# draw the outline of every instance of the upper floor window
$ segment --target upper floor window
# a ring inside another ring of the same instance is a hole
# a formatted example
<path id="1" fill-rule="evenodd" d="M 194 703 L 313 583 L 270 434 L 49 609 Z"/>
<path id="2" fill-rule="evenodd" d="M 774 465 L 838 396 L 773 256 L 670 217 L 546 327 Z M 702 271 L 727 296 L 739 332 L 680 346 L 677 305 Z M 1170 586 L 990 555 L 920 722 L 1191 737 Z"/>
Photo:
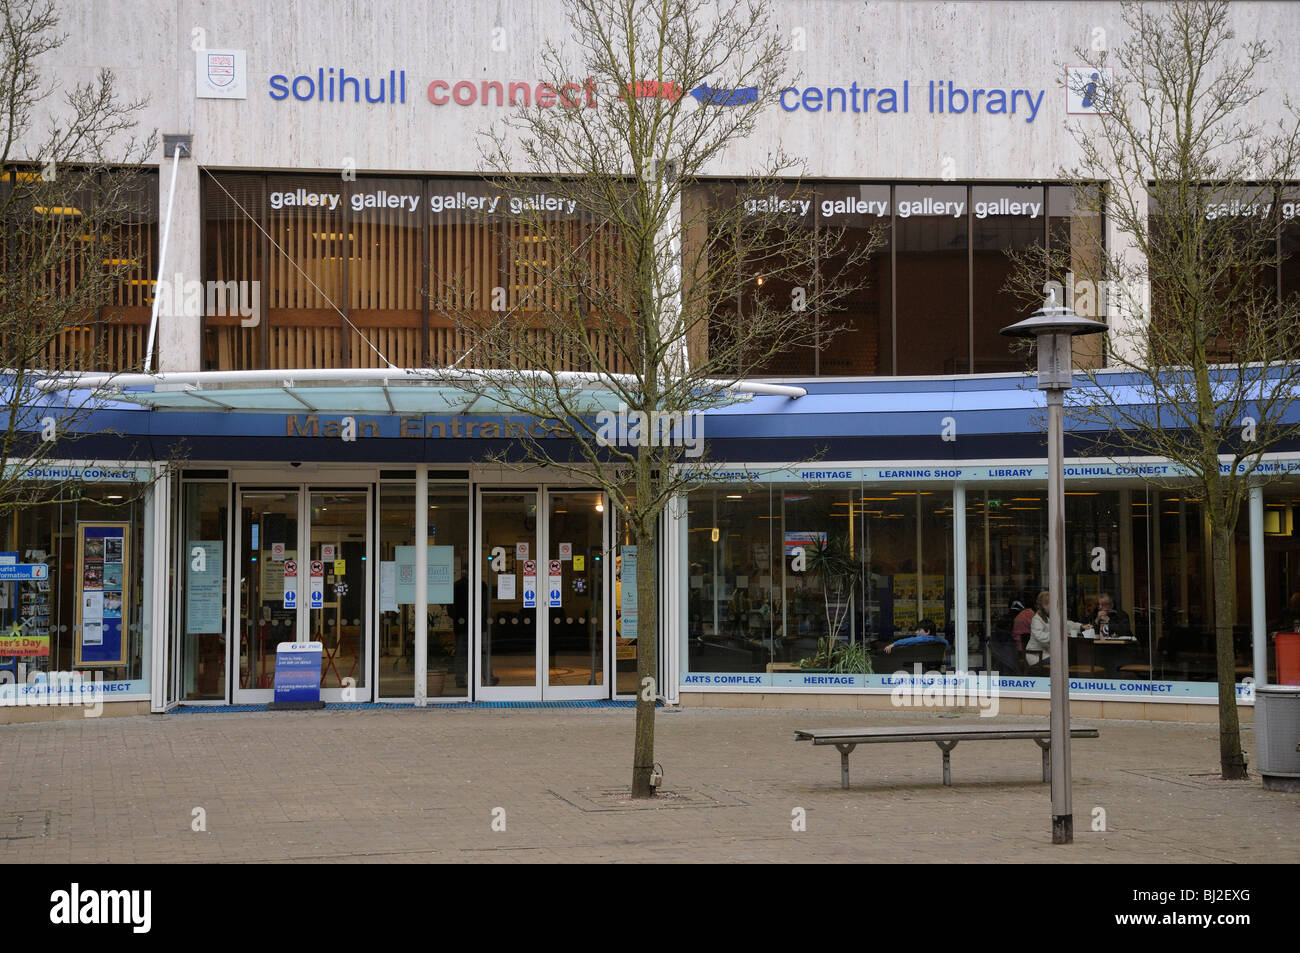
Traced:
<path id="1" fill-rule="evenodd" d="M 1148 206 L 1147 263 L 1154 346 L 1160 351 L 1160 359 L 1180 363 L 1191 350 L 1203 347 L 1210 362 L 1227 362 L 1286 359 L 1293 351 L 1293 323 L 1300 291 L 1300 188 L 1250 184 L 1231 189 L 1207 185 L 1189 188 L 1176 183 L 1152 183 Z"/>
<path id="2" fill-rule="evenodd" d="M 4 224 L 4 238 L 0 246 L 0 311 L 3 315 L 4 366 L 51 370 L 138 370 L 142 367 L 153 300 L 158 240 L 158 178 L 155 170 L 66 168 L 56 169 L 51 180 L 37 169 L 12 169 L 0 174 L 0 217 Z"/>
<path id="3" fill-rule="evenodd" d="M 533 195 L 509 195 L 482 179 L 362 176 L 347 182 L 335 176 L 208 173 L 204 183 L 204 278 L 231 288 L 229 295 L 208 307 L 204 337 L 204 368 L 311 367 L 447 366 L 461 359 L 472 345 L 465 330 L 476 314 L 509 313 L 523 328 L 545 336 L 542 312 L 553 314 L 579 283 L 587 294 L 612 283 L 613 238 L 592 219 L 560 203 L 548 204 L 543 183 Z M 220 303 L 239 293 L 265 309 L 257 318 Z M 576 265 L 581 281 L 566 280 L 557 255 Z"/>
<path id="4" fill-rule="evenodd" d="M 775 354 L 763 370 L 782 376 L 937 375 L 1018 371 L 1026 368 L 1026 358 L 1015 352 L 999 330 L 1025 316 L 1025 305 L 1006 289 L 1013 266 L 1007 252 L 1050 247 L 1083 265 L 1085 256 L 1096 256 L 1102 230 L 1098 215 L 1076 205 L 1071 187 L 1026 185 L 820 183 L 804 189 L 810 199 L 804 212 L 791 214 L 803 228 L 843 229 L 838 256 L 817 264 L 818 275 L 834 275 L 850 289 L 833 312 L 809 314 L 818 325 L 818 345 Z M 729 323 L 743 321 L 746 305 L 757 295 L 788 295 L 790 289 L 758 279 L 753 287 L 719 310 L 712 334 L 725 334 Z M 880 247 L 845 270 L 843 262 L 871 244 L 873 235 L 885 239 Z M 1100 350 L 1080 348 L 1080 362 L 1100 362 Z"/>

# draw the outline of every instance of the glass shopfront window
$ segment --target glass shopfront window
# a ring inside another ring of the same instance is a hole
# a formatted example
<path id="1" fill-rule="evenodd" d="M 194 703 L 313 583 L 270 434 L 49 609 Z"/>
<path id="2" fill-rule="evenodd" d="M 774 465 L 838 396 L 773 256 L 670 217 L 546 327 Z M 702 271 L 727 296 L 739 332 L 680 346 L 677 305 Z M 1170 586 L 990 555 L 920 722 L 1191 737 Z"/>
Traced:
<path id="1" fill-rule="evenodd" d="M 1032 616 L 1039 608 L 1039 595 L 1047 590 L 1047 494 L 1041 486 L 1009 486 L 967 492 L 967 532 L 971 668 L 986 668 L 1010 675 L 1047 673 L 1048 665 L 1039 639 L 1031 646 Z M 1133 578 L 1127 564 L 1134 548 L 1121 530 L 1132 525 L 1123 513 L 1131 491 L 1068 489 L 1065 502 L 1066 602 L 1068 624 L 1071 676 L 1114 677 L 1151 677 L 1148 671 L 1126 667 L 1146 663 L 1147 647 L 1134 641 L 1137 630 L 1146 631 L 1145 613 L 1134 630 Z M 1114 635 L 1115 646 L 1103 645 L 1106 639 L 1083 639 L 1086 625 L 1106 636 Z M 1099 617 L 1100 604 L 1106 603 L 1105 614 Z"/>
<path id="2" fill-rule="evenodd" d="M 1135 594 L 1135 630 L 1148 638 L 1150 678 L 1179 681 L 1209 682 L 1217 679 L 1214 622 L 1215 603 L 1210 536 L 1201 499 L 1189 490 L 1147 489 L 1132 493 Z M 1234 633 L 1237 682 L 1252 673 L 1252 653 L 1250 641 L 1249 558 L 1249 516 L 1244 506 L 1237 523 L 1236 542 L 1230 555 L 1236 595 Z"/>
<path id="3" fill-rule="evenodd" d="M 1264 564 L 1266 605 L 1268 682 L 1277 684 L 1279 674 L 1276 649 L 1277 634 L 1300 632 L 1300 483 L 1289 481 L 1264 488 Z M 1242 568 L 1248 565 L 1249 534 L 1243 527 L 1249 526 L 1247 513 L 1243 512 L 1238 524 L 1236 553 L 1238 614 L 1239 627 L 1249 624 L 1249 573 Z M 1245 663 L 1253 665 L 1251 646 L 1243 646 L 1238 641 L 1239 662 L 1245 654 Z"/>
<path id="4" fill-rule="evenodd" d="M 911 634 L 927 618 L 949 647 L 924 664 L 953 666 L 957 660 L 953 493 L 941 485 L 918 487 L 753 482 L 699 487 L 688 496 L 686 644 L 683 687 L 717 684 L 800 685 L 781 674 L 861 671 L 838 666 L 850 647 L 861 645 L 876 676 L 895 671 L 898 656 L 884 654 L 884 646 Z M 1170 697 L 1168 683 L 1215 681 L 1214 604 L 1209 537 L 1202 501 L 1190 491 L 1072 479 L 1066 486 L 1065 510 L 1067 646 L 1074 692 L 1103 691 L 1125 698 Z M 965 490 L 966 570 L 966 650 L 969 670 L 1043 678 L 1049 673 L 1048 621 L 1039 600 L 1047 588 L 1047 494 L 1042 484 L 1009 483 Z M 1275 675 L 1274 637 L 1278 631 L 1300 630 L 1300 519 L 1300 480 L 1267 487 L 1264 524 L 1269 667 Z M 1235 598 L 1235 681 L 1253 676 L 1248 510 L 1242 507 L 1231 557 Z M 882 683 L 857 680 L 850 684 L 880 688 Z"/>
<path id="5" fill-rule="evenodd" d="M 20 682 L 27 686 L 55 684 L 54 673 L 79 672 L 85 685 L 102 677 L 107 698 L 149 690 L 149 650 L 141 624 L 146 584 L 144 569 L 144 489 L 137 485 L 89 486 L 67 485 L 52 501 L 32 504 L 14 512 L 4 531 L 4 549 L 20 564 L 47 567 L 29 581 L 0 582 L 0 677 L 5 683 Z"/>
<path id="6" fill-rule="evenodd" d="M 919 622 L 928 618 L 951 647 L 953 628 L 952 494 L 945 490 L 865 489 L 855 483 L 827 487 L 774 483 L 701 487 L 688 500 L 688 672 L 800 672 L 837 667 L 848 674 L 863 674 L 862 659 L 878 671 L 890 662 L 882 650 L 894 640 L 914 635 Z M 942 663 L 951 653 L 944 649 L 934 661 Z"/>
<path id="7" fill-rule="evenodd" d="M 1214 649 L 1214 588 L 1211 582 L 1210 544 L 1201 500 L 1188 492 L 1140 486 L 1106 489 L 1067 483 L 1065 507 L 1067 628 L 1071 677 L 1091 679 L 1209 682 L 1217 679 Z M 1039 595 L 1047 589 L 1047 495 L 1041 487 L 1013 486 L 967 492 L 967 533 L 973 666 L 986 666 L 1003 674 L 1045 675 L 1048 669 L 1045 653 L 1029 651 L 1030 628 Z M 1248 513 L 1242 509 L 1232 555 L 1236 601 L 1236 681 L 1251 674 Z M 1285 568 L 1290 537 L 1283 517 L 1289 493 L 1280 489 L 1275 495 L 1278 517 L 1266 569 L 1270 610 L 1277 609 L 1277 625 L 1285 624 Z"/>
<path id="8" fill-rule="evenodd" d="M 688 669 L 692 671 L 725 672 L 761 672 L 774 655 L 772 606 L 774 533 L 769 485 L 760 484 L 698 490 L 690 495 L 688 503 L 688 546 L 689 574 L 688 621 L 690 643 Z"/>

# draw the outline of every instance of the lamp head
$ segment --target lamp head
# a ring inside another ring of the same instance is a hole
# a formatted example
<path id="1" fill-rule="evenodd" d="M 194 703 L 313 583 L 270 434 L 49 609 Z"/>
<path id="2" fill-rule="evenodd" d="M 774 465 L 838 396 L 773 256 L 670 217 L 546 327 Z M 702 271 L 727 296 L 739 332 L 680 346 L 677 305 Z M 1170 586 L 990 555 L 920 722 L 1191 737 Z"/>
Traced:
<path id="1" fill-rule="evenodd" d="M 1042 390 L 1063 390 L 1072 387 L 1073 379 L 1071 337 L 1104 332 L 1109 328 L 1106 323 L 1078 315 L 1070 308 L 1056 305 L 1054 288 L 1042 306 L 1027 318 L 1002 329 L 1001 334 L 1014 337 L 1032 338 L 1037 341 L 1038 359 L 1038 387 Z"/>

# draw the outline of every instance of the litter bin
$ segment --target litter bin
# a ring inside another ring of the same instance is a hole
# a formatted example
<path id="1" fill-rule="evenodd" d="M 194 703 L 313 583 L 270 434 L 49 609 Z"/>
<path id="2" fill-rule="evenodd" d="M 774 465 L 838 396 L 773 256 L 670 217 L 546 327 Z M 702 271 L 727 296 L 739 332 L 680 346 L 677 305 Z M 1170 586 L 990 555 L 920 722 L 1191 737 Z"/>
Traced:
<path id="1" fill-rule="evenodd" d="M 1278 684 L 1285 685 L 1300 685 L 1300 633 L 1290 632 L 1279 632 L 1275 637 L 1275 648 L 1278 677 Z"/>
<path id="2" fill-rule="evenodd" d="M 1255 729 L 1257 766 L 1266 789 L 1300 793 L 1300 753 L 1297 749 L 1297 742 L 1300 738 L 1300 686 L 1266 685 L 1255 688 Z"/>

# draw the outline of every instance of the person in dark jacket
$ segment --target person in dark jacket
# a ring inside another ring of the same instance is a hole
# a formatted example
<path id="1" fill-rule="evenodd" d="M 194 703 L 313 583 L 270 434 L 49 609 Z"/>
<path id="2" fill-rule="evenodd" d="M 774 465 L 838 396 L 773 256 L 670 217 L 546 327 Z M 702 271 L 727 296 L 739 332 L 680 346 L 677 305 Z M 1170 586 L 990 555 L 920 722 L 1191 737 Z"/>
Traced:
<path id="1" fill-rule="evenodd" d="M 1127 613 L 1116 607 L 1112 595 L 1104 592 L 1099 594 L 1096 612 L 1085 620 L 1085 624 L 1092 625 L 1098 639 L 1132 638 L 1131 621 Z"/>

